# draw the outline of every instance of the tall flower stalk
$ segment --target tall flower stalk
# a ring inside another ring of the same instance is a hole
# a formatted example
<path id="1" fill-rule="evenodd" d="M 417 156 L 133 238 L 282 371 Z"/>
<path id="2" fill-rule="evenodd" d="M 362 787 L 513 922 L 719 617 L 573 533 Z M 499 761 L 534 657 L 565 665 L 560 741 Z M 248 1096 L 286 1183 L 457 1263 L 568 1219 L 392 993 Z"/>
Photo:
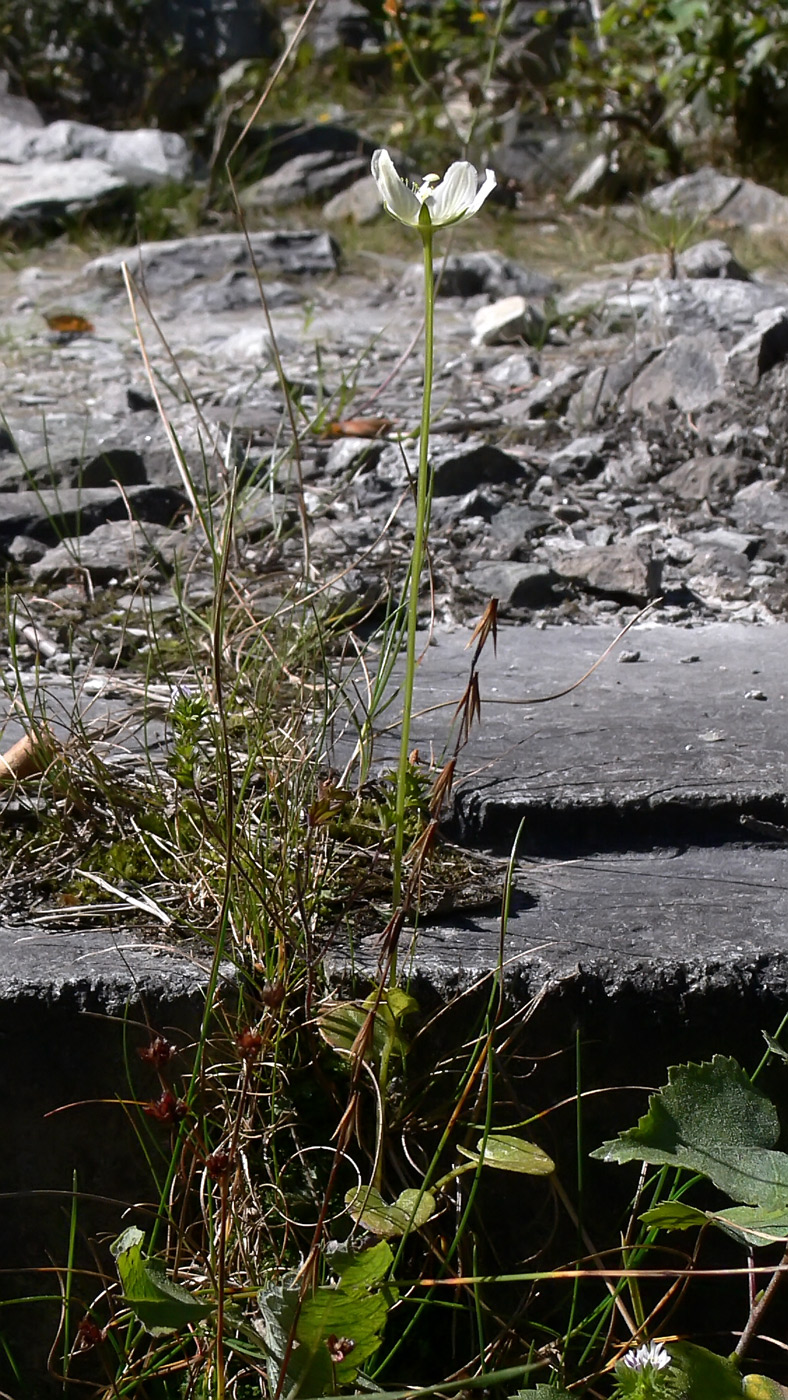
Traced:
<path id="1" fill-rule="evenodd" d="M 401 739 L 396 786 L 393 870 L 393 903 L 395 910 L 401 905 L 411 726 L 416 666 L 416 650 L 420 585 L 427 543 L 432 492 L 432 475 L 429 464 L 429 434 L 434 363 L 434 289 L 433 240 L 435 231 L 463 221 L 476 213 L 496 184 L 494 173 L 488 169 L 481 184 L 475 168 L 466 161 L 453 164 L 442 181 L 435 175 L 427 175 L 420 185 L 411 184 L 400 177 L 387 150 L 376 150 L 372 159 L 372 171 L 387 212 L 400 222 L 417 230 L 421 238 L 424 267 L 425 328 L 424 349 L 424 377 L 417 477 L 415 534 L 407 583 L 407 632 Z M 392 976 L 397 966 L 394 955 Z"/>

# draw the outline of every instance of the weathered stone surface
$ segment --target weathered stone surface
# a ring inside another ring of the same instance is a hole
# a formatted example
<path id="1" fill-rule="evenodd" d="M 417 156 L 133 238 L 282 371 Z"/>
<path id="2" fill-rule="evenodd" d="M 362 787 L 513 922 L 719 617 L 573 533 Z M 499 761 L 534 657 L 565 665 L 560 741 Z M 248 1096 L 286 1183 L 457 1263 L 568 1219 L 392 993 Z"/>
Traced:
<path id="1" fill-rule="evenodd" d="M 716 171 L 711 167 L 706 166 L 695 172 L 678 178 L 651 191 L 644 200 L 647 206 L 662 214 L 676 214 L 690 219 L 711 217 L 719 214 L 727 203 L 743 184 L 741 177 L 728 176 Z"/>
<path id="2" fill-rule="evenodd" d="M 127 186 L 123 177 L 114 171 L 103 161 L 85 158 L 81 160 L 61 162 L 38 160 L 22 165 L 0 164 L 0 223 L 20 223 L 49 220 L 90 209 L 118 196 Z"/>
<path id="3" fill-rule="evenodd" d="M 757 473 L 757 464 L 734 456 L 697 456 L 661 478 L 661 485 L 664 490 L 685 500 L 698 502 L 706 500 L 716 504 L 730 499 L 739 488 L 747 484 Z"/>
<path id="4" fill-rule="evenodd" d="M 467 297 L 484 295 L 492 300 L 499 301 L 518 296 L 526 299 L 543 298 L 557 290 L 553 279 L 502 256 L 494 251 L 485 250 L 450 254 L 438 261 L 435 270 L 435 281 L 440 295 Z M 423 266 L 420 262 L 411 264 L 403 275 L 399 289 L 420 294 L 423 286 Z"/>
<path id="5" fill-rule="evenodd" d="M 498 600 L 502 615 L 510 614 L 514 610 L 537 608 L 554 599 L 553 586 L 557 580 L 556 574 L 550 567 L 543 564 L 507 561 L 486 562 L 475 565 L 470 574 L 471 585 L 479 592 L 489 598 L 494 595 Z"/>
<path id="6" fill-rule="evenodd" d="M 782 532 L 788 532 L 788 494 L 781 490 L 778 483 L 764 481 L 756 481 L 742 488 L 735 496 L 731 512 L 736 523 L 743 527 L 761 526 Z"/>
<path id="7" fill-rule="evenodd" d="M 735 256 L 727 243 L 718 239 L 702 241 L 687 248 L 676 256 L 677 269 L 680 275 L 689 278 L 723 278 L 746 281 L 752 280 L 751 275 Z"/>
<path id="8" fill-rule="evenodd" d="M 85 267 L 87 279 L 122 285 L 122 264 L 127 263 L 133 276 L 140 277 L 142 265 L 146 287 L 151 291 L 163 292 L 203 278 L 215 278 L 234 269 L 249 269 L 251 265 L 246 238 L 241 234 L 215 234 L 182 239 L 144 243 L 138 248 L 121 250 L 94 260 Z M 332 238 L 326 232 L 299 231 L 252 232 L 249 239 L 255 261 L 266 272 L 270 269 L 291 275 L 324 273 L 336 270 L 338 249 Z"/>
<path id="9" fill-rule="evenodd" d="M 668 404 L 686 411 L 694 411 L 705 408 L 722 397 L 726 387 L 727 356 L 717 337 L 711 332 L 694 335 L 679 335 L 643 369 L 627 390 L 627 406 L 634 411 L 645 411 L 653 404 Z"/>
<path id="10" fill-rule="evenodd" d="M 569 551 L 555 551 L 552 556 L 553 565 L 557 573 L 563 578 L 601 595 L 643 604 L 659 592 L 660 567 L 658 562 L 650 557 L 647 548 L 626 543 L 598 547 L 585 546 Z"/>
<path id="11" fill-rule="evenodd" d="M 42 128 L 45 124 L 44 119 L 33 101 L 26 97 L 9 92 L 9 75 L 6 71 L 0 70 L 0 119 L 12 121 L 33 128 Z"/>
<path id="12" fill-rule="evenodd" d="M 54 585 L 66 582 L 78 575 L 89 577 L 93 586 L 126 582 L 155 572 L 165 577 L 171 574 L 179 556 L 183 556 L 188 547 L 183 533 L 158 525 L 148 524 L 144 526 L 130 520 L 116 520 L 100 525 L 92 532 L 67 539 L 47 551 L 41 559 L 30 568 L 30 575 L 35 583 Z"/>
<path id="13" fill-rule="evenodd" d="M 751 232 L 768 228 L 782 229 L 788 222 L 788 198 L 767 187 L 759 185 L 749 179 L 723 175 L 708 166 L 690 175 L 684 176 L 651 192 L 644 202 L 661 213 L 679 214 L 688 218 L 708 218 L 731 227 L 739 227 Z"/>
<path id="14" fill-rule="evenodd" d="M 755 385 L 763 374 L 788 357 L 788 310 L 781 308 L 772 308 L 758 312 L 754 318 L 755 324 L 754 329 L 748 333 L 732 347 L 728 354 L 728 363 L 734 375 L 744 383 Z"/>
<path id="15" fill-rule="evenodd" d="M 128 510 L 125 499 L 115 487 L 87 487 L 52 490 L 8 492 L 0 493 L 0 540 L 24 534 L 54 546 L 61 538 L 74 536 L 80 531 L 87 533 L 105 522 L 127 518 Z M 128 487 L 124 493 L 133 513 L 139 520 L 157 524 L 169 524 L 187 504 L 184 494 L 171 487 L 142 485 Z"/>

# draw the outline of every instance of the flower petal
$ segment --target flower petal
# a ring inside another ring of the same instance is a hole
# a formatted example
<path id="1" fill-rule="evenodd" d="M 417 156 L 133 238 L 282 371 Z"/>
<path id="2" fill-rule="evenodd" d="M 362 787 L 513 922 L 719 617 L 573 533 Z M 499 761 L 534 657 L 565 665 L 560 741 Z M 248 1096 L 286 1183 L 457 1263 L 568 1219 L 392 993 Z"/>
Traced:
<path id="1" fill-rule="evenodd" d="M 469 207 L 468 212 L 468 216 L 475 214 L 495 187 L 497 183 L 496 177 L 494 173 L 491 169 L 487 169 L 485 173 L 485 178 Z"/>
<path id="2" fill-rule="evenodd" d="M 417 226 L 421 204 L 415 193 L 399 176 L 387 149 L 378 149 L 373 154 L 371 164 L 372 173 L 386 210 L 402 223 Z"/>
<path id="3" fill-rule="evenodd" d="M 434 226 L 439 227 L 464 218 L 474 196 L 477 182 L 477 175 L 473 166 L 468 162 L 456 162 L 450 166 L 443 181 L 433 191 L 431 213 Z"/>

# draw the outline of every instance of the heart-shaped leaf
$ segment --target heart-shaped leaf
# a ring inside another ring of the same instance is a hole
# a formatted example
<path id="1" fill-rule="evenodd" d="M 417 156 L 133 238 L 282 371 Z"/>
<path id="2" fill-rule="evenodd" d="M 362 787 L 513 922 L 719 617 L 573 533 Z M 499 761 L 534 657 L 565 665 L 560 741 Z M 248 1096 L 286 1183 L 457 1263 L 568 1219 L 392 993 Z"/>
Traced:
<path id="1" fill-rule="evenodd" d="M 411 1230 L 418 1229 L 427 1223 L 435 1211 L 435 1199 L 431 1192 L 405 1189 L 393 1203 L 386 1203 L 375 1188 L 362 1186 L 349 1190 L 345 1197 L 345 1203 L 352 1218 L 372 1233 L 387 1239 L 400 1237 Z"/>
<path id="2" fill-rule="evenodd" d="M 487 1167 L 530 1175 L 543 1176 L 550 1175 L 555 1169 L 555 1165 L 551 1158 L 541 1149 L 531 1142 L 506 1134 L 490 1134 L 486 1139 L 482 1138 L 474 1151 L 459 1146 L 462 1155 Z"/>

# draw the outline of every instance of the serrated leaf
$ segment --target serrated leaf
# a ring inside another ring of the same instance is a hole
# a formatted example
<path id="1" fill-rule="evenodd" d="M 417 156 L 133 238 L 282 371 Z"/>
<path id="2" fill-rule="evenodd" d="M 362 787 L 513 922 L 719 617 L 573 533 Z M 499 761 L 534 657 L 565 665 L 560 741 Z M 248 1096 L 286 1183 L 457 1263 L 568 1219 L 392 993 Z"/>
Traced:
<path id="1" fill-rule="evenodd" d="M 339 1248 L 330 1256 L 330 1265 L 340 1278 L 342 1287 L 345 1291 L 368 1290 L 383 1286 L 394 1258 L 391 1248 L 384 1239 L 360 1249 Z"/>
<path id="2" fill-rule="evenodd" d="M 730 1360 L 699 1346 L 684 1341 L 670 1344 L 671 1368 L 680 1373 L 682 1386 L 681 1393 L 691 1400 L 742 1400 L 742 1379 L 737 1367 Z"/>
<path id="3" fill-rule="evenodd" d="M 788 1205 L 788 1155 L 772 1149 L 779 1132 L 777 1113 L 770 1101 L 756 1088 L 735 1060 L 716 1055 L 710 1063 L 682 1065 L 669 1070 L 669 1083 L 649 1099 L 649 1110 L 636 1126 L 590 1154 L 597 1159 L 622 1163 L 633 1160 L 681 1168 L 705 1175 L 732 1199 L 776 1211 Z"/>
<path id="4" fill-rule="evenodd" d="M 681 1230 L 703 1225 L 708 1222 L 707 1213 L 679 1201 L 673 1201 L 662 1203 L 655 1207 L 644 1212 L 639 1218 L 646 1225 L 669 1230 Z"/>
<path id="5" fill-rule="evenodd" d="M 157 1259 L 145 1259 L 142 1252 L 144 1233 L 135 1227 L 129 1227 L 110 1246 L 123 1288 L 124 1300 L 150 1334 L 154 1336 L 164 1336 L 204 1319 L 213 1311 L 213 1307 L 198 1300 L 187 1290 L 169 1278 L 162 1262 Z"/>
<path id="6" fill-rule="evenodd" d="M 487 1167 L 530 1175 L 544 1176 L 549 1175 L 555 1170 L 555 1165 L 551 1158 L 541 1149 L 531 1142 L 506 1134 L 490 1134 L 486 1139 L 482 1138 L 478 1144 L 476 1150 L 470 1150 L 460 1146 L 458 1150 L 464 1156 Z"/>
<path id="7" fill-rule="evenodd" d="M 376 1188 L 361 1186 L 347 1192 L 345 1198 L 346 1207 L 354 1220 L 372 1233 L 387 1239 L 399 1237 L 411 1230 L 420 1228 L 428 1222 L 435 1210 L 435 1199 L 431 1192 L 412 1189 L 403 1190 L 394 1203 L 386 1203 Z"/>
<path id="8" fill-rule="evenodd" d="M 743 1384 L 743 1393 L 747 1400 L 788 1400 L 788 1388 L 779 1384 L 775 1381 L 762 1375 L 752 1374 L 745 1377 Z"/>

